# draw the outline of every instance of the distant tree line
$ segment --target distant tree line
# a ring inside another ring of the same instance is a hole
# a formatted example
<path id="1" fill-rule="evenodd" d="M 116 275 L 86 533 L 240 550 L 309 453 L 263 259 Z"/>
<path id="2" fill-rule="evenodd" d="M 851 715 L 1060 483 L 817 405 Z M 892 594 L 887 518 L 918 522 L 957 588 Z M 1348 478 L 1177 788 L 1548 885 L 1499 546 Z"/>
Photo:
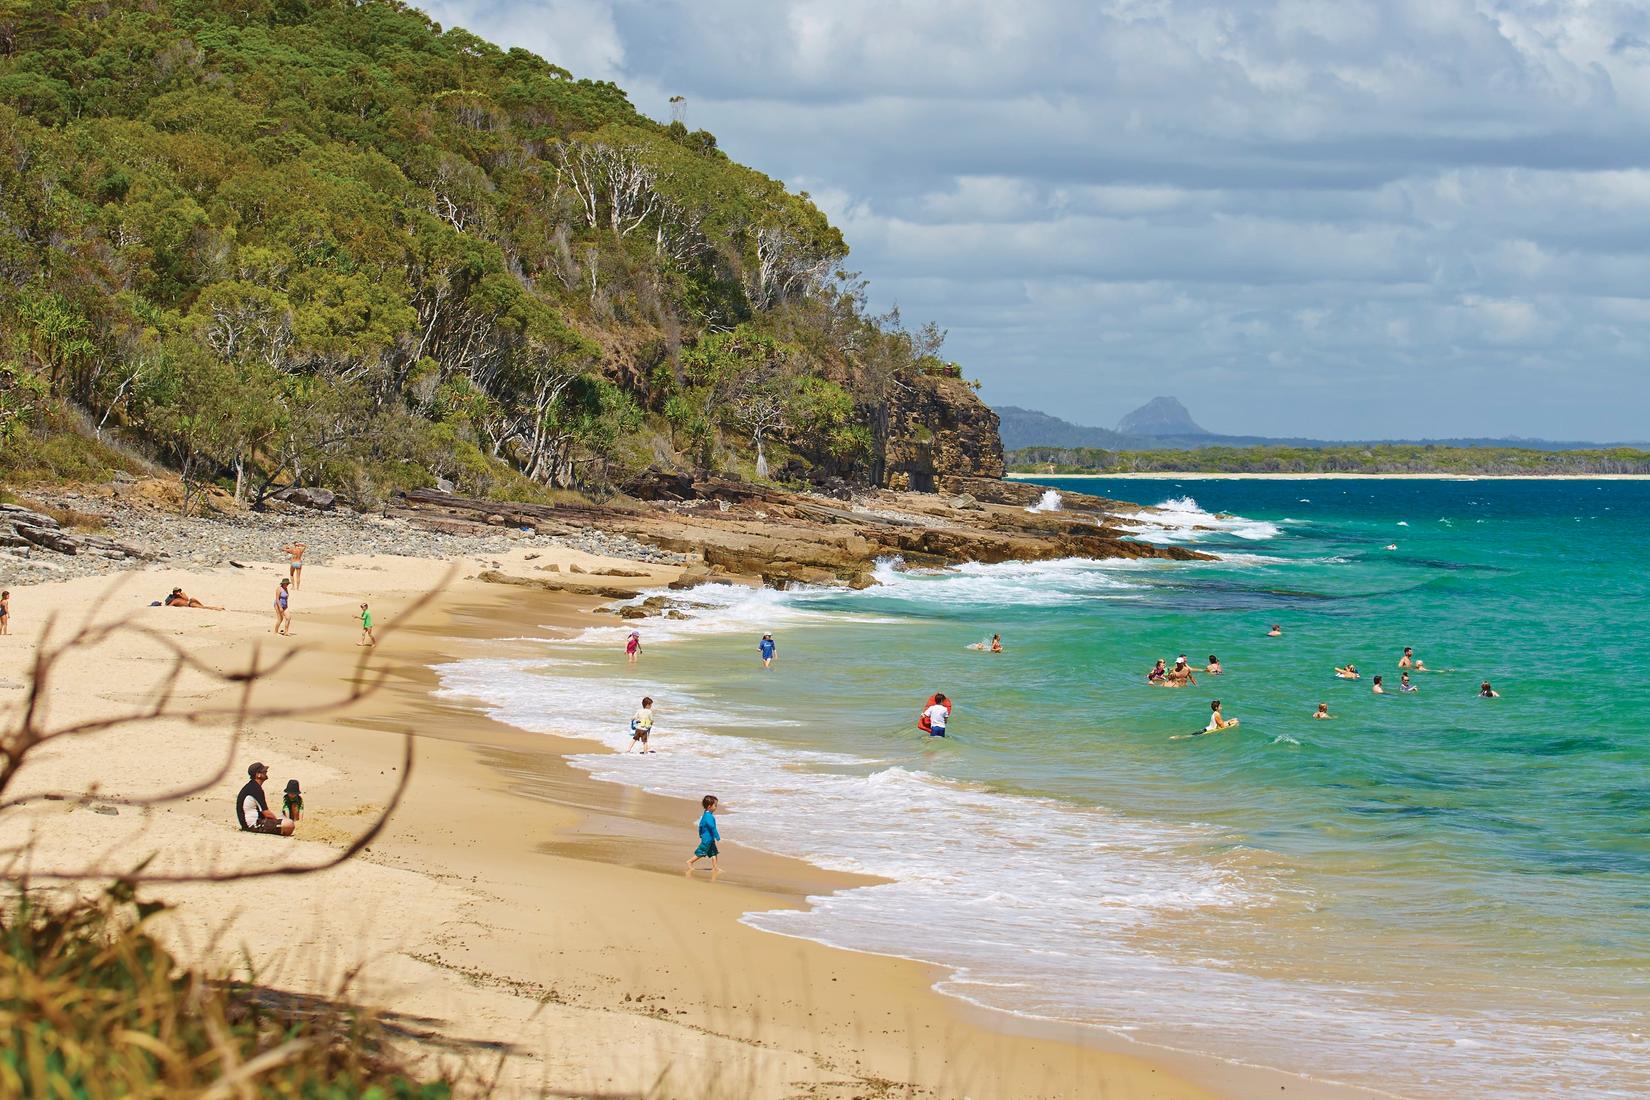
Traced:
<path id="1" fill-rule="evenodd" d="M 1027 447 L 1008 453 L 1008 468 L 1013 472 L 1081 473 L 1211 472 L 1244 473 L 1454 474 L 1485 475 L 1650 474 L 1650 451 L 1622 448 L 1555 451 L 1507 447 L 1456 447 L 1420 444 L 1351 444 L 1304 447 L 1279 446 L 1215 447 L 1168 451 L 1115 451 L 1093 448 Z"/>

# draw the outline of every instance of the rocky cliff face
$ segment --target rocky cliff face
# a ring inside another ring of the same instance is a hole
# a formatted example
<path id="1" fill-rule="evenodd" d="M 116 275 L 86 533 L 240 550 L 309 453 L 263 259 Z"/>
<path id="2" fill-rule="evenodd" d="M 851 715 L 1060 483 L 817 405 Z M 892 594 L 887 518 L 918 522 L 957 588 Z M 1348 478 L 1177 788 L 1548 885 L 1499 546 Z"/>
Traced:
<path id="1" fill-rule="evenodd" d="M 998 433 L 999 419 L 967 383 L 956 377 L 923 375 L 897 393 L 890 408 L 882 481 L 886 488 L 934 493 L 944 478 L 1000 478 L 1004 472 L 1003 447 Z"/>

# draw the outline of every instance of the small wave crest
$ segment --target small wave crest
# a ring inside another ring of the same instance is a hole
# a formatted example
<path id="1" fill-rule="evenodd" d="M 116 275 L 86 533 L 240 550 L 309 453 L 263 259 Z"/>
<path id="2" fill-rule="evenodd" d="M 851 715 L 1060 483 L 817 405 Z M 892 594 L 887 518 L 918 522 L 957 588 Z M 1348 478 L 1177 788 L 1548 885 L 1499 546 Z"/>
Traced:
<path id="1" fill-rule="evenodd" d="M 1142 541 L 1164 544 L 1200 541 L 1208 537 L 1221 535 L 1253 541 L 1259 541 L 1278 537 L 1282 531 L 1276 524 L 1235 515 L 1208 512 L 1191 496 L 1183 496 L 1163 501 L 1149 509 L 1131 513 L 1117 513 L 1116 518 L 1126 521 L 1121 528 Z"/>

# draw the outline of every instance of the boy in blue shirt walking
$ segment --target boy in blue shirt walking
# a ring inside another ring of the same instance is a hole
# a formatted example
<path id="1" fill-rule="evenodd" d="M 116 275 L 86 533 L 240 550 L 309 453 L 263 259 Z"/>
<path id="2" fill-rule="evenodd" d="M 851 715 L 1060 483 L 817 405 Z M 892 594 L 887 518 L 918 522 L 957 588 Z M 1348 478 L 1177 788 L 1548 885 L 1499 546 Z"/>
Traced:
<path id="1" fill-rule="evenodd" d="M 759 650 L 764 668 L 770 668 L 775 656 L 776 645 L 770 633 L 765 633 L 759 644 Z"/>
<path id="2" fill-rule="evenodd" d="M 700 858 L 709 858 L 711 870 L 715 872 L 719 871 L 717 859 L 718 854 L 719 831 L 714 817 L 720 802 L 715 795 L 706 795 L 702 800 L 703 813 L 698 824 L 700 842 L 693 855 L 687 862 L 690 873 Z"/>

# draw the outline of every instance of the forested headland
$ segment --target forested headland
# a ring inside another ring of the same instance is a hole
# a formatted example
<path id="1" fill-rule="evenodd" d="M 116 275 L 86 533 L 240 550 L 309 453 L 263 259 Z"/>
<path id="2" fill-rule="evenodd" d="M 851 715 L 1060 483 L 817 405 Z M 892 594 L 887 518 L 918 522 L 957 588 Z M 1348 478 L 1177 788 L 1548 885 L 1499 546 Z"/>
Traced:
<path id="1" fill-rule="evenodd" d="M 1026 473 L 1063 474 L 1174 472 L 1243 473 L 1453 474 L 1492 476 L 1535 476 L 1609 474 L 1650 474 L 1650 451 L 1625 448 L 1557 451 L 1507 447 L 1459 447 L 1419 444 L 1353 444 L 1305 447 L 1283 446 L 1208 447 L 1185 450 L 1115 451 L 1094 448 L 1026 447 L 1007 454 L 1008 470 Z"/>
<path id="2" fill-rule="evenodd" d="M 0 477 L 105 477 L 110 467 L 166 465 L 192 485 L 216 484 L 250 502 L 286 484 L 328 485 L 366 503 L 402 488 L 450 483 L 461 493 L 529 498 L 563 486 L 602 492 L 644 468 L 880 483 L 889 463 L 890 407 L 901 391 L 934 378 L 974 399 L 937 354 L 944 334 L 868 310 L 865 282 L 843 267 L 849 247 L 809 197 L 728 158 L 711 133 L 647 119 L 614 84 L 583 80 L 528 51 L 498 47 L 390 0 L 10 0 L 0 8 Z"/>

